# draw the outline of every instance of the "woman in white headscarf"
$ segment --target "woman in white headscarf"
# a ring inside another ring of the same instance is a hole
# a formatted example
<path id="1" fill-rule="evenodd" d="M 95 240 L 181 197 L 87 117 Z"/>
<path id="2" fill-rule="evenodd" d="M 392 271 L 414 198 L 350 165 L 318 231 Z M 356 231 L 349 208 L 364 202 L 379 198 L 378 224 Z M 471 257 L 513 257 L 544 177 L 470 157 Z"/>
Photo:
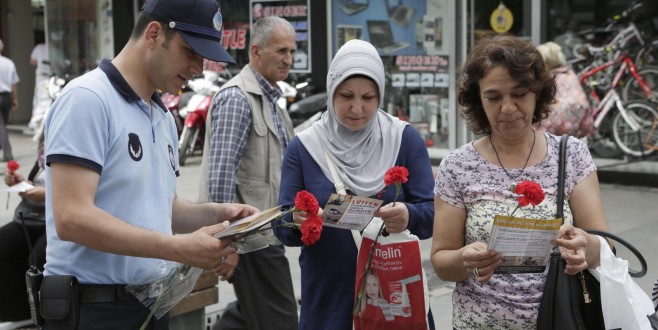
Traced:
<path id="1" fill-rule="evenodd" d="M 413 127 L 381 110 L 384 97 L 385 75 L 383 64 L 376 50 L 370 43 L 353 39 L 341 47 L 332 61 L 327 78 L 328 101 L 327 110 L 319 121 L 293 139 L 289 144 L 283 161 L 279 204 L 286 208 L 292 207 L 298 190 L 307 190 L 317 198 L 321 207 L 325 205 L 330 195 L 337 192 L 324 152 L 335 166 L 348 194 L 384 199 L 384 206 L 374 214 L 382 218 L 389 233 L 398 233 L 408 229 L 422 240 L 431 237 L 434 211 L 432 188 L 433 176 L 427 149 L 419 134 Z M 324 226 L 319 242 L 309 246 L 303 246 L 299 260 L 301 269 L 302 295 L 300 329 L 352 329 L 357 251 L 351 231 Z M 395 199 L 395 188 L 389 187 L 384 191 L 384 175 L 392 166 L 405 166 L 409 171 L 409 180 L 404 186 L 393 208 L 390 203 Z M 275 235 L 287 246 L 302 246 L 300 231 L 288 227 L 274 226 Z M 295 213 L 285 221 L 304 222 L 304 215 Z"/>

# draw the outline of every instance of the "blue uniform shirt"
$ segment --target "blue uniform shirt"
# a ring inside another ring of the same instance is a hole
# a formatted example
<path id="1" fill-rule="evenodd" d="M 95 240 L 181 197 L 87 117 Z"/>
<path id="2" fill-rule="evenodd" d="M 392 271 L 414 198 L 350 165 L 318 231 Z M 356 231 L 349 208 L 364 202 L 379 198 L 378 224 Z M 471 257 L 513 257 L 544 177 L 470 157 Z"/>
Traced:
<path id="1" fill-rule="evenodd" d="M 72 81 L 66 86 L 49 112 L 46 124 L 46 180 L 47 262 L 45 268 L 45 275 L 73 274 L 82 283 L 107 284 L 135 284 L 148 283 L 162 276 L 157 271 L 165 265 L 161 260 L 125 256 L 101 252 L 73 242 L 61 240 L 56 233 L 52 208 L 50 165 L 55 162 L 66 162 L 85 166 L 99 173 L 100 177 L 94 202 L 97 207 L 132 225 L 167 234 L 172 234 L 172 205 L 176 190 L 175 182 L 179 172 L 177 145 L 177 132 L 173 118 L 156 93 L 151 98 L 152 108 L 134 92 L 113 64 L 107 60 L 103 60 L 98 68 Z"/>

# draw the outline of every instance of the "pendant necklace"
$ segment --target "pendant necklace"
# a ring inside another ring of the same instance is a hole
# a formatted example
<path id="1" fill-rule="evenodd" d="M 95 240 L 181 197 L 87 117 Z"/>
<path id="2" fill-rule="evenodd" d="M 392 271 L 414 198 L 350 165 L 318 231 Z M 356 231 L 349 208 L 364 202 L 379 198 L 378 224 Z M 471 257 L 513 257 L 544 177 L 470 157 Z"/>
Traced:
<path id="1" fill-rule="evenodd" d="M 513 180 L 515 180 L 521 176 L 524 172 L 527 165 L 534 149 L 534 147 L 536 140 L 536 135 L 534 129 L 533 132 L 533 141 L 530 152 L 520 173 L 516 176 L 512 176 L 504 166 L 502 163 L 498 153 L 493 143 L 492 139 L 492 135 L 489 136 L 491 145 L 493 149 L 499 163 L 502 168 L 507 175 L 507 176 Z"/>

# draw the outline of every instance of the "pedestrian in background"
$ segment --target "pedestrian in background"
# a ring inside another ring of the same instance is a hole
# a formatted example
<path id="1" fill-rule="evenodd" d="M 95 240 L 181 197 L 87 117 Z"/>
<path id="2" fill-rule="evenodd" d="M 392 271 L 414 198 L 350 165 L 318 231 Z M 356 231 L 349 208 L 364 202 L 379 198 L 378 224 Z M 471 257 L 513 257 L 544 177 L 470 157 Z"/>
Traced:
<path id="1" fill-rule="evenodd" d="M 39 130 L 44 119 L 49 106 L 52 101 L 48 93 L 48 84 L 51 73 L 49 61 L 48 50 L 45 43 L 45 36 L 43 31 L 37 31 L 35 34 L 35 42 L 36 44 L 31 53 L 30 58 L 30 65 L 35 67 L 35 82 L 32 106 L 32 115 L 27 128 L 36 133 Z"/>
<path id="2" fill-rule="evenodd" d="M 240 73 L 227 82 L 213 98 L 206 124 L 206 136 L 201 171 L 199 199 L 215 202 L 235 202 L 248 204 L 263 210 L 277 206 L 283 154 L 293 134 L 292 122 L 285 109 L 276 106 L 282 92 L 276 83 L 287 78 L 296 48 L 294 29 L 288 21 L 272 15 L 259 20 L 253 26 L 249 48 L 250 61 Z M 283 245 L 274 245 L 238 256 L 237 254 L 230 256 L 219 271 L 223 280 L 231 279 L 237 298 L 237 304 L 231 304 L 217 324 L 218 329 L 246 329 L 253 330 L 277 328 L 284 329 L 296 329 L 298 325 L 297 306 L 294 296 L 289 264 Z"/>
<path id="3" fill-rule="evenodd" d="M 48 113 L 45 126 L 46 140 L 46 206 L 47 246 L 44 284 L 39 292 L 47 291 L 46 282 L 51 275 L 74 275 L 79 283 L 79 329 L 138 329 L 149 317 L 151 310 L 127 290 L 129 284 L 152 284 L 170 272 L 174 262 L 216 271 L 226 257 L 235 252 L 227 243 L 212 236 L 228 226 L 228 221 L 245 217 L 258 211 L 251 206 L 238 204 L 190 203 L 176 195 L 176 178 L 180 175 L 177 152 L 177 132 L 173 117 L 161 101 L 157 89 L 176 94 L 185 81 L 202 73 L 203 58 L 232 63 L 232 59 L 221 46 L 222 16 L 215 0 L 148 0 L 138 17 L 127 44 L 112 61 L 103 59 L 97 68 L 67 84 Z M 169 329 L 168 313 L 157 319 L 150 319 L 148 329 Z M 66 288 L 56 288 L 61 292 L 68 292 Z"/>
<path id="4" fill-rule="evenodd" d="M 558 171 L 560 137 L 533 129 L 547 116 L 555 95 L 554 78 L 546 69 L 541 56 L 532 44 L 512 36 L 498 35 L 481 40 L 470 52 L 464 64 L 458 86 L 458 99 L 462 109 L 462 113 L 473 133 L 482 137 L 451 152 L 442 159 L 435 182 L 435 217 L 431 256 L 431 261 L 435 271 L 441 280 L 456 282 L 452 297 L 453 304 L 452 319 L 454 329 L 536 329 L 537 316 L 547 273 L 493 274 L 503 261 L 500 253 L 487 247 L 495 215 L 510 215 L 518 204 L 519 195 L 513 193 L 513 187 L 526 179 L 541 185 L 546 197 L 538 206 L 517 210 L 515 216 L 536 219 L 554 219 L 557 207 Z M 565 183 L 564 224 L 560 227 L 555 244 L 559 247 L 566 264 L 565 270 L 570 276 L 581 270 L 598 266 L 600 244 L 597 236 L 589 234 L 580 228 L 608 230 L 606 217 L 600 197 L 599 184 L 594 163 L 586 145 L 578 139 L 570 137 L 567 152 Z"/>
<path id="5" fill-rule="evenodd" d="M 18 108 L 18 92 L 17 85 L 20 80 L 16 70 L 14 62 L 10 59 L 2 55 L 4 48 L 4 43 L 0 38 L 0 147 L 2 148 L 3 154 L 2 161 L 7 162 L 13 158 L 11 147 L 8 134 L 7 125 L 10 111 L 16 111 Z"/>
<path id="6" fill-rule="evenodd" d="M 559 136 L 565 134 L 569 134 L 579 138 L 588 137 L 593 133 L 594 129 L 593 110 L 590 104 L 587 96 L 575 72 L 567 66 L 564 54 L 563 54 L 559 45 L 553 42 L 547 42 L 537 47 L 537 49 L 542 56 L 546 66 L 555 79 L 556 87 L 555 103 L 550 106 L 550 112 L 547 118 L 541 121 L 540 129 Z"/>

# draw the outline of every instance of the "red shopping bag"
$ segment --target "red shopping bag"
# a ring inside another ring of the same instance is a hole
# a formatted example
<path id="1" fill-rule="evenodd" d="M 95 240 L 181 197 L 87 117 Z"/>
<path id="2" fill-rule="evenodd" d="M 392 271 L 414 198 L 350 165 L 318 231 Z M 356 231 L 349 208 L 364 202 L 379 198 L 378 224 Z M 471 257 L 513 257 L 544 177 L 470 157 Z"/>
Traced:
<path id="1" fill-rule="evenodd" d="M 358 303 L 354 317 L 354 329 L 399 329 L 404 330 L 428 328 L 427 314 L 429 307 L 429 298 L 426 275 L 422 267 L 419 242 L 417 237 L 406 230 L 402 233 L 379 237 L 371 261 L 369 271 L 365 268 L 377 233 L 382 223 L 381 219 L 375 217 L 364 231 L 358 255 L 355 289 L 355 302 L 357 302 L 360 289 L 365 280 L 364 291 Z"/>

